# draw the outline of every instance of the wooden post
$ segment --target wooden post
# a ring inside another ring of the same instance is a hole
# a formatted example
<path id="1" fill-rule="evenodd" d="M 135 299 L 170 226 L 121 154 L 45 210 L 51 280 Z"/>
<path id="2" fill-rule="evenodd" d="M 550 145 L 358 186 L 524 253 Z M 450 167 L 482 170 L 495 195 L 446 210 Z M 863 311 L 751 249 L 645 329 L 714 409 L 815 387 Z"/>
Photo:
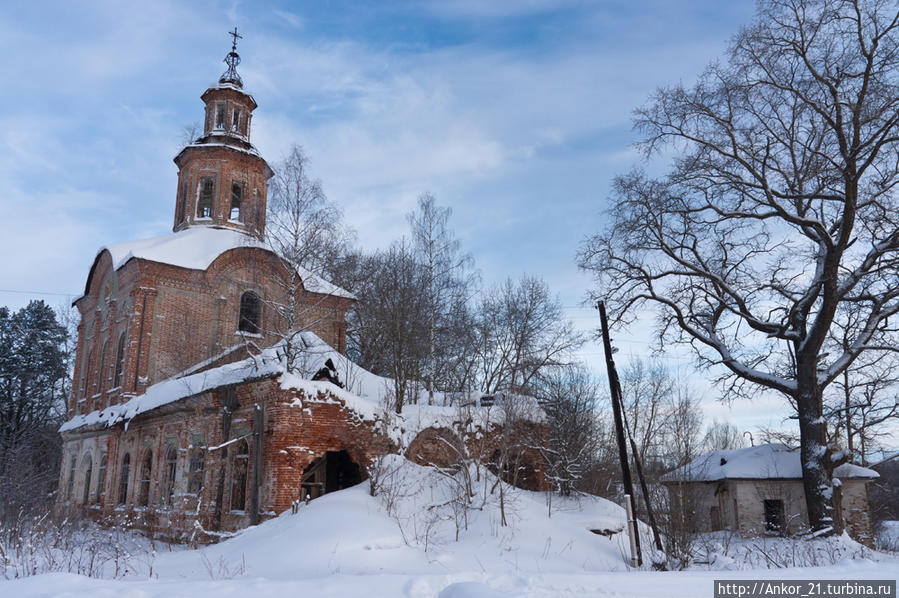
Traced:
<path id="1" fill-rule="evenodd" d="M 612 355 L 612 351 L 604 302 L 600 301 L 597 306 L 600 313 L 601 325 L 608 377 L 613 410 L 614 420 L 625 494 L 627 498 L 627 509 L 632 511 L 633 507 L 631 500 L 633 493 L 633 488 L 622 421 L 620 394 L 620 384 Z M 636 552 L 632 554 L 632 562 L 638 567 L 642 565 L 642 558 L 639 535 L 636 520 L 629 520 L 628 525 L 633 528 L 632 533 L 634 539 L 630 547 Z"/>
<path id="2" fill-rule="evenodd" d="M 250 524 L 255 525 L 259 523 L 259 496 L 262 483 L 263 451 L 264 413 L 262 406 L 257 403 L 254 410 L 253 453 L 253 467 L 252 486 L 250 498 Z"/>
<path id="3" fill-rule="evenodd" d="M 220 461 L 217 488 L 216 491 L 216 502 L 213 521 L 213 531 L 220 531 L 221 524 L 224 494 L 224 483 L 226 474 L 227 464 L 228 447 L 225 446 L 220 449 Z M 235 388 L 232 386 L 225 389 L 222 394 L 223 409 L 222 410 L 222 444 L 226 443 L 229 439 L 233 411 L 237 409 L 239 405 L 236 398 Z"/>

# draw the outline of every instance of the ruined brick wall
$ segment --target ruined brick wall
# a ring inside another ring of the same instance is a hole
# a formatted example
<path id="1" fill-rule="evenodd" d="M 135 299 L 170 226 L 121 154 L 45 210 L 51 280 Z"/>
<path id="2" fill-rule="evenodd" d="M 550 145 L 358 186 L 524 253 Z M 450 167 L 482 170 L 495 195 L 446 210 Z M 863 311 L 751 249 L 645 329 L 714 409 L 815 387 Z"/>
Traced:
<path id="1" fill-rule="evenodd" d="M 870 511 L 870 506 L 868 496 L 868 481 L 861 479 L 842 479 L 842 509 L 844 526 L 849 535 L 856 540 L 872 548 L 874 540 L 874 534 Z"/>
<path id="2" fill-rule="evenodd" d="M 515 468 L 514 476 L 505 471 L 503 476 L 505 480 L 523 489 L 541 491 L 549 488 L 545 471 L 545 461 L 537 447 L 545 438 L 545 427 L 532 422 L 518 421 L 507 427 L 494 424 L 486 424 L 486 428 L 459 422 L 452 429 L 444 427 L 429 427 L 419 432 L 405 451 L 406 458 L 420 465 L 427 466 L 449 467 L 460 463 L 459 454 L 465 454 L 470 459 L 487 465 L 494 473 L 498 473 L 497 465 L 500 453 L 505 452 L 510 464 L 506 469 Z"/>
<path id="3" fill-rule="evenodd" d="M 343 401 L 327 393 L 327 383 L 318 383 L 323 389 L 313 397 L 303 391 L 286 391 L 269 407 L 269 416 L 273 424 L 272 444 L 270 453 L 273 463 L 270 477 L 275 491 L 273 505 L 277 512 L 289 507 L 292 501 L 305 498 L 300 491 L 303 471 L 315 460 L 329 451 L 347 451 L 352 461 L 359 465 L 363 472 L 363 480 L 374 458 L 396 450 L 391 440 L 381 432 L 378 422 L 367 420 L 346 406 Z"/>
<path id="4" fill-rule="evenodd" d="M 152 411 L 111 429 L 65 433 L 63 450 L 64 470 L 60 475 L 59 507 L 80 509 L 97 520 L 135 527 L 175 540 L 209 541 L 212 537 L 197 532 L 198 526 L 213 531 L 219 483 L 222 487 L 221 530 L 238 530 L 250 524 L 250 496 L 256 460 L 252 435 L 257 404 L 262 406 L 263 428 L 262 480 L 259 497 L 260 521 L 273 516 L 290 507 L 291 501 L 302 498 L 300 490 L 302 473 L 311 462 L 328 451 L 346 450 L 364 475 L 375 456 L 395 450 L 390 440 L 378 431 L 377 423 L 365 420 L 327 392 L 327 383 L 317 383 L 323 389 L 313 398 L 301 392 L 281 389 L 278 380 L 270 379 L 239 384 L 234 390 L 238 406 L 232 413 L 228 440 L 222 435 L 223 391 L 201 394 Z M 248 460 L 246 500 L 243 509 L 233 508 L 236 447 L 241 438 L 247 442 Z M 190 491 L 191 455 L 199 446 L 206 447 L 200 492 Z M 168 493 L 166 453 L 171 446 L 177 451 L 174 488 Z M 147 455 L 152 456 L 146 506 L 141 504 L 142 464 Z M 119 501 L 124 455 L 130 456 L 124 501 Z M 102 492 L 98 486 L 99 464 L 104 451 L 108 457 Z M 91 463 L 90 487 L 84 495 L 87 463 Z M 76 460 L 75 476 L 71 479 L 68 465 L 73 455 Z M 68 492 L 70 478 L 72 491 Z"/>

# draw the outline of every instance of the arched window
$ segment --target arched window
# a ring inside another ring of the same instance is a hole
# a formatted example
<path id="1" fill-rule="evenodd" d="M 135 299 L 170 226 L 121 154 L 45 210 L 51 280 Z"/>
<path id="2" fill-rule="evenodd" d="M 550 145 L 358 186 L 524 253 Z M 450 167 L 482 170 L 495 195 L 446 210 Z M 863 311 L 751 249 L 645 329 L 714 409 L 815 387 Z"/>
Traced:
<path id="1" fill-rule="evenodd" d="M 212 218 L 212 207 L 214 191 L 214 179 L 211 177 L 202 177 L 199 181 L 197 203 L 197 218 Z"/>
<path id="2" fill-rule="evenodd" d="M 236 444 L 235 455 L 232 464 L 232 480 L 231 503 L 231 510 L 245 510 L 246 502 L 246 496 L 249 456 L 249 450 L 247 440 L 242 440 Z"/>
<path id="3" fill-rule="evenodd" d="M 261 332 L 261 301 L 258 295 L 251 291 L 243 293 L 240 300 L 239 331 L 257 334 Z"/>
<path id="4" fill-rule="evenodd" d="M 205 447 L 195 447 L 191 449 L 188 482 L 188 493 L 199 495 L 203 487 L 205 464 L 206 451 Z"/>
<path id="5" fill-rule="evenodd" d="M 118 504 L 125 504 L 127 500 L 130 468 L 130 454 L 126 453 L 122 459 L 121 470 L 119 484 Z"/>
<path id="6" fill-rule="evenodd" d="M 102 452 L 98 470 L 97 489 L 96 487 L 97 502 L 102 504 L 103 500 L 105 497 L 105 483 L 107 463 L 107 452 Z"/>
<path id="7" fill-rule="evenodd" d="M 124 367 L 125 355 L 125 334 L 124 331 L 120 334 L 117 346 L 116 353 L 115 370 L 113 380 L 113 388 L 118 388 L 122 382 L 122 375 Z"/>
<path id="8" fill-rule="evenodd" d="M 105 367 L 105 358 L 107 351 L 108 345 L 108 341 L 104 341 L 101 352 L 100 358 L 100 362 L 98 372 L 98 377 L 96 391 L 95 395 L 102 393 L 104 385 Z"/>
<path id="9" fill-rule="evenodd" d="M 229 219 L 233 221 L 242 221 L 241 209 L 243 196 L 243 185 L 237 182 L 233 182 L 231 188 L 231 199 Z"/>
<path id="10" fill-rule="evenodd" d="M 141 465 L 139 483 L 139 492 L 138 505 L 144 507 L 148 506 L 149 502 L 152 468 L 152 451 L 148 449 L 145 453 Z"/>
<path id="11" fill-rule="evenodd" d="M 174 493 L 177 468 L 177 448 L 173 445 L 169 445 L 166 451 L 164 472 L 162 500 L 164 504 L 171 505 Z"/>
<path id="12" fill-rule="evenodd" d="M 92 465 L 92 459 L 89 453 L 86 453 L 83 459 L 85 471 L 84 476 L 84 484 L 82 500 L 82 504 L 87 505 L 89 504 L 90 489 L 91 485 Z"/>

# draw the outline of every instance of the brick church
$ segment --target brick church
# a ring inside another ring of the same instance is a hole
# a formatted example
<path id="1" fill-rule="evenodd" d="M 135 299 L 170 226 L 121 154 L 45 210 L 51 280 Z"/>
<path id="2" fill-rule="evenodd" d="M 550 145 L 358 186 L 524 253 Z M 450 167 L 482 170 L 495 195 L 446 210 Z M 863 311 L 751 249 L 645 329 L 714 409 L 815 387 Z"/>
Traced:
<path id="1" fill-rule="evenodd" d="M 63 452 L 58 501 L 59 508 L 78 509 L 95 519 L 143 527 L 175 538 L 208 541 L 224 531 L 240 529 L 287 510 L 293 502 L 352 485 L 364 479 L 374 456 L 406 446 L 419 460 L 430 462 L 459 414 L 451 409 L 432 409 L 417 423 L 389 433 L 379 420 L 377 395 L 384 392 L 384 380 L 355 367 L 345 358 L 346 314 L 354 299 L 350 293 L 297 268 L 302 284 L 291 302 L 281 281 L 290 267 L 265 245 L 267 182 L 274 172 L 251 143 L 251 121 L 257 102 L 245 89 L 236 69 L 240 59 L 233 45 L 224 75 L 201 95 L 204 106 L 203 134 L 174 157 L 178 170 L 172 234 L 102 247 L 90 268 L 83 295 L 73 302 L 81 316 L 68 420 L 61 428 Z M 305 351 L 300 369 L 285 367 L 281 337 L 270 332 L 283 329 L 275 305 L 295 304 Z M 308 379 L 328 361 L 348 387 Z"/>

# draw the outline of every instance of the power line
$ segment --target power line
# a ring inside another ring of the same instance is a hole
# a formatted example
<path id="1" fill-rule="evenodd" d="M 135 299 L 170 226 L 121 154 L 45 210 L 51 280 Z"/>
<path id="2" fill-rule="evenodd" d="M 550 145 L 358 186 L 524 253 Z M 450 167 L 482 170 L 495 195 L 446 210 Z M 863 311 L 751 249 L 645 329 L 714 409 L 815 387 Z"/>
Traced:
<path id="1" fill-rule="evenodd" d="M 70 297 L 75 296 L 79 293 L 70 293 L 48 292 L 27 290 L 0 289 L 0 293 L 12 293 L 16 294 L 37 295 L 46 295 L 61 296 Z"/>

